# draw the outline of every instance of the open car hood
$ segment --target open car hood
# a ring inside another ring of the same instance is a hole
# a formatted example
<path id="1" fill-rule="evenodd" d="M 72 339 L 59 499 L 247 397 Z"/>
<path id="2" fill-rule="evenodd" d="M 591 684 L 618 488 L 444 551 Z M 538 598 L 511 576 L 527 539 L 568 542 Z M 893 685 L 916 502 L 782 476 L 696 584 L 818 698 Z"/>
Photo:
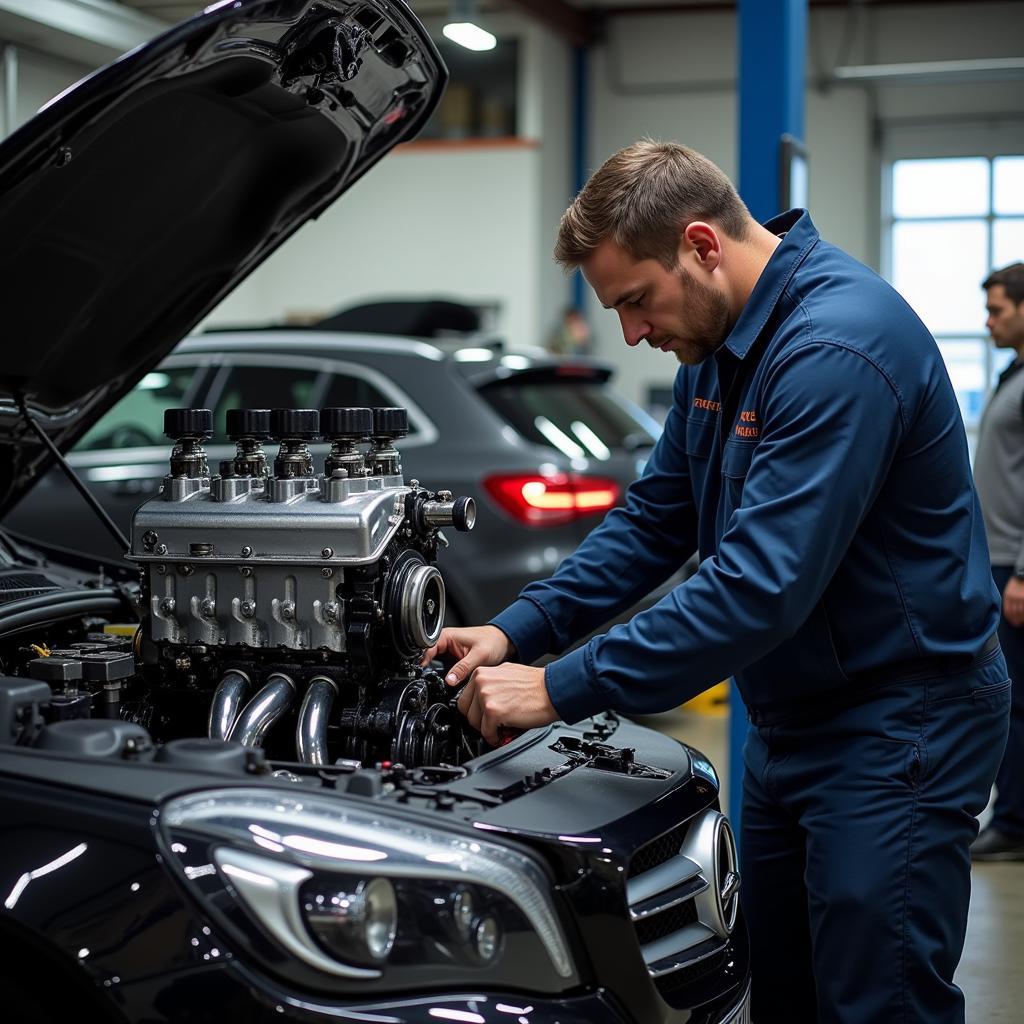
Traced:
<path id="1" fill-rule="evenodd" d="M 64 451 L 248 274 L 310 218 L 315 217 L 397 143 L 414 137 L 436 105 L 448 75 L 433 43 L 402 0 L 224 0 L 91 75 L 54 100 L 0 146 L 0 279 L 5 281 L 5 338 L 0 366 L 0 513 L 14 503 L 51 460 L 19 414 L 21 398 L 58 447 Z M 352 241 L 339 238 L 339 263 Z"/>

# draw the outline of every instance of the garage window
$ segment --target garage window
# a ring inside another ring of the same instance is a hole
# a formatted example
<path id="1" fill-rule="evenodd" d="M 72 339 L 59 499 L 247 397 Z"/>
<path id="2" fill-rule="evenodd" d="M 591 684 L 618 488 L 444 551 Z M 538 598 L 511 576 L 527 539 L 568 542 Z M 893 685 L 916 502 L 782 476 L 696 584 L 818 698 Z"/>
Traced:
<path id="1" fill-rule="evenodd" d="M 1015 357 L 1012 351 L 994 349 L 985 330 L 984 294 L 979 286 L 990 270 L 1024 258 L 1024 155 L 897 159 L 890 165 L 888 230 L 890 279 L 936 337 L 959 401 L 972 451 L 984 405 L 1000 371 Z"/>

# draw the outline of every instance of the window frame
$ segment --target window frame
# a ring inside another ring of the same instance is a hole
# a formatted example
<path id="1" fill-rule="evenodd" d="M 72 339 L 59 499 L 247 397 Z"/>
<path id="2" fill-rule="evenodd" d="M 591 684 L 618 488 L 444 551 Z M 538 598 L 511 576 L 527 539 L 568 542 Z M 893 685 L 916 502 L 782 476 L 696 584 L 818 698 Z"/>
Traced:
<path id="1" fill-rule="evenodd" d="M 409 434 L 395 443 L 398 448 L 413 448 L 435 443 L 439 436 L 438 429 L 418 404 L 388 375 L 366 364 L 349 360 L 275 352 L 240 352 L 227 350 L 217 354 L 218 369 L 204 397 L 208 408 L 214 408 L 233 369 L 240 366 L 255 367 L 285 367 L 291 369 L 308 369 L 318 373 L 319 377 L 314 390 L 315 402 L 310 407 L 321 408 L 320 403 L 329 392 L 335 376 L 343 374 L 361 379 L 385 396 L 392 405 L 407 408 L 409 419 Z M 209 450 L 226 446 L 222 444 L 212 446 Z"/>
<path id="2" fill-rule="evenodd" d="M 985 261 L 989 272 L 993 269 L 995 224 L 1015 221 L 1024 222 L 1024 214 L 996 214 L 994 208 L 994 162 L 998 157 L 1024 157 L 1024 146 L 1020 141 L 1023 118 L 1007 117 L 994 120 L 990 125 L 930 121 L 888 126 L 881 152 L 880 265 L 882 276 L 892 284 L 894 274 L 893 259 L 894 228 L 897 223 L 925 223 L 984 222 L 986 241 Z M 909 216 L 897 217 L 894 212 L 893 180 L 895 163 L 904 160 L 932 160 L 982 158 L 988 162 L 988 192 L 986 214 Z M 982 343 L 984 355 L 984 391 L 982 397 L 982 409 L 992 394 L 996 367 L 1003 358 L 992 343 L 985 326 L 984 299 L 979 280 L 978 327 L 976 332 L 954 331 L 932 331 L 936 341 L 977 341 Z M 980 426 L 980 416 L 977 422 L 965 426 L 972 454 Z"/>

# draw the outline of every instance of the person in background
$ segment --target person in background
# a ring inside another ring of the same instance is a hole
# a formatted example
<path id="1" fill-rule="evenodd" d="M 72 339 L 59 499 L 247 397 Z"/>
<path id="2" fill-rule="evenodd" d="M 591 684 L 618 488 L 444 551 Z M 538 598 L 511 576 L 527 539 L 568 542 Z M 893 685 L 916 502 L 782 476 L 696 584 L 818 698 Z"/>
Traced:
<path id="1" fill-rule="evenodd" d="M 1024 263 L 1018 262 L 990 274 L 982 284 L 986 294 L 987 328 L 997 349 L 1012 349 L 1017 356 L 1000 375 L 998 384 L 983 414 L 975 456 L 974 473 L 987 532 L 993 576 L 1002 598 L 999 636 L 1013 684 L 1009 738 L 997 777 L 993 818 L 970 847 L 973 860 L 1024 860 Z"/>
<path id="2" fill-rule="evenodd" d="M 574 307 L 568 307 L 564 311 L 560 322 L 548 337 L 546 348 L 551 354 L 575 356 L 590 355 L 592 347 L 591 331 L 587 322 L 580 310 Z"/>
<path id="3" fill-rule="evenodd" d="M 759 225 L 718 166 L 683 145 L 642 141 L 614 155 L 594 174 L 562 219 L 555 256 L 564 269 L 580 269 L 602 305 L 618 315 L 626 345 L 653 348 L 679 364 L 664 433 L 626 498 L 546 580 L 529 584 L 514 603 L 483 627 L 446 628 L 425 661 L 440 653 L 456 660 L 445 681 L 463 687 L 457 706 L 492 744 L 504 729 L 580 721 L 606 709 L 647 715 L 676 706 L 729 675 L 735 678 L 753 724 L 744 752 L 740 891 L 751 940 L 752 1018 L 760 1024 L 964 1024 L 964 996 L 953 980 L 964 942 L 970 893 L 970 849 L 1006 743 L 1011 687 L 997 639 L 998 602 L 958 404 L 935 341 L 904 300 L 874 273 L 820 237 L 806 210 L 794 210 Z M 616 615 L 675 571 L 699 544 L 700 569 L 652 607 L 570 651 L 571 644 Z M 559 656 L 542 668 L 530 664 L 546 652 Z"/>

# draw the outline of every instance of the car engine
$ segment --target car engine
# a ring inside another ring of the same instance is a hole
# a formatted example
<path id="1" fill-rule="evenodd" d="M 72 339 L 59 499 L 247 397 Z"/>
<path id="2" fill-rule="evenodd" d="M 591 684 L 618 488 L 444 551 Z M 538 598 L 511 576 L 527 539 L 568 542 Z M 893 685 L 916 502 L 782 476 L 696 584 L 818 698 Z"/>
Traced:
<path id="1" fill-rule="evenodd" d="M 203 444 L 212 436 L 212 413 L 203 409 L 167 409 L 164 432 L 176 443 L 159 493 L 135 511 L 129 557 L 141 570 L 141 623 L 129 653 L 126 640 L 99 633 L 68 651 L 53 650 L 39 663 L 51 685 L 61 682 L 72 697 L 86 661 L 90 678 L 102 680 L 105 715 L 141 723 L 160 741 L 199 734 L 265 749 L 276 759 L 324 766 L 340 759 L 411 766 L 462 763 L 485 748 L 454 707 L 454 694 L 436 671 L 419 667 L 423 654 L 440 637 L 445 611 L 445 583 L 434 562 L 444 526 L 467 532 L 475 522 L 474 501 L 405 482 L 395 440 L 408 433 L 407 411 L 400 408 L 333 408 L 325 409 L 234 409 L 226 414 L 227 433 L 238 449 L 212 476 Z M 332 445 L 322 470 L 314 466 L 309 443 L 322 437 Z M 262 446 L 270 440 L 280 444 L 271 464 Z"/>

